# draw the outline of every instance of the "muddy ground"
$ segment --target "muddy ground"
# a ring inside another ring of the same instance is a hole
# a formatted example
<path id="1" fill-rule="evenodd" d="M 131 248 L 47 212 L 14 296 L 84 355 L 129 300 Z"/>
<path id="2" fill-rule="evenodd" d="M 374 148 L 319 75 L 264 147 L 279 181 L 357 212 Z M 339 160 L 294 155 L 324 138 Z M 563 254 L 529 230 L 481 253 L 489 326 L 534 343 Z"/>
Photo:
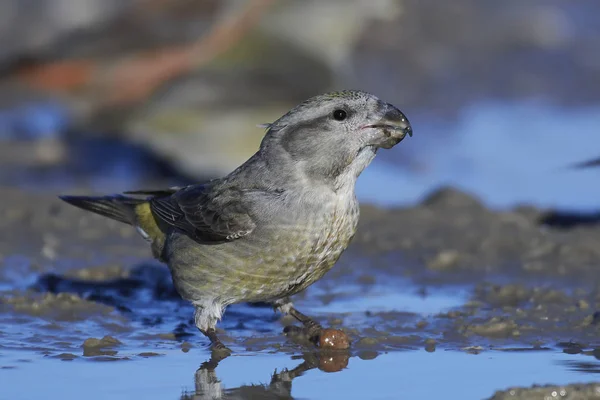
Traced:
<path id="1" fill-rule="evenodd" d="M 220 326 L 225 343 L 237 352 L 258 351 L 306 354 L 301 369 L 341 370 L 352 356 L 370 360 L 381 354 L 404 350 L 483 352 L 493 349 L 511 352 L 554 350 L 587 356 L 577 360 L 575 368 L 597 371 L 600 357 L 600 299 L 598 275 L 600 260 L 600 218 L 596 215 L 576 215 L 523 207 L 505 211 L 491 211 L 472 196 L 452 189 L 440 189 L 415 207 L 387 209 L 364 205 L 359 230 L 350 248 L 325 278 L 295 299 L 299 308 L 314 315 L 322 324 L 341 328 L 351 336 L 353 343 L 350 353 L 322 355 L 300 340 L 283 336 L 282 329 L 293 321 L 276 314 L 266 305 L 231 306 Z M 196 330 L 192 320 L 192 307 L 181 300 L 173 288 L 166 268 L 150 259 L 146 243 L 129 227 L 79 210 L 60 202 L 54 195 L 14 189 L 2 189 L 0 257 L 0 349 L 33 351 L 64 360 L 85 357 L 103 361 L 157 356 L 156 345 L 185 350 L 208 345 Z M 403 311 L 403 304 L 391 301 L 388 307 L 356 312 L 329 313 L 326 306 L 340 299 L 367 297 L 380 288 L 427 298 L 431 293 L 446 293 L 458 302 L 447 311 L 429 314 Z M 536 398 L 533 393 L 548 393 L 539 387 L 532 392 L 514 389 L 496 394 L 494 398 Z M 588 386 L 568 387 L 569 394 L 597 390 Z M 132 355 L 127 346 L 146 350 Z M 203 368 L 198 374 L 214 373 L 214 368 Z"/>

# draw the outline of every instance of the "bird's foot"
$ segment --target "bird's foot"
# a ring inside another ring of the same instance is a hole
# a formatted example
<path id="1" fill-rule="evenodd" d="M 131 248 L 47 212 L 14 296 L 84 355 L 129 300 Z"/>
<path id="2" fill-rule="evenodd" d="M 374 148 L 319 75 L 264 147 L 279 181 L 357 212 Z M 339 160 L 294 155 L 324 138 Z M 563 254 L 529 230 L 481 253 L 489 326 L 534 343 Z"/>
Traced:
<path id="1" fill-rule="evenodd" d="M 221 360 L 232 354 L 232 350 L 230 349 L 221 342 L 217 341 L 218 342 L 213 342 L 210 346 L 213 358 L 220 358 L 220 361 Z"/>
<path id="2" fill-rule="evenodd" d="M 285 299 L 276 304 L 277 309 L 285 313 L 290 315 L 297 320 L 302 323 L 303 327 L 288 326 L 284 328 L 284 334 L 296 341 L 306 343 L 307 341 L 323 349 L 334 350 L 344 350 L 350 348 L 350 340 L 346 334 L 340 330 L 329 328 L 324 328 L 317 322 L 295 309 L 289 299 Z"/>
<path id="3" fill-rule="evenodd" d="M 315 345 L 319 343 L 320 336 L 323 329 L 320 324 L 309 317 L 303 314 L 294 308 L 293 307 L 289 307 L 288 311 L 290 315 L 296 319 L 303 324 L 302 332 L 308 339 L 310 341 L 315 344 Z"/>
<path id="4" fill-rule="evenodd" d="M 320 336 L 321 329 L 317 330 L 314 328 L 310 329 L 306 327 L 300 327 L 291 325 L 285 327 L 283 331 L 285 335 L 292 338 L 299 342 L 309 342 L 318 347 Z"/>
<path id="5" fill-rule="evenodd" d="M 211 348 L 212 357 L 210 357 L 219 361 L 225 358 L 230 355 L 231 355 L 232 351 L 228 347 L 224 345 L 218 337 L 214 328 L 210 328 L 205 331 L 201 330 L 202 333 L 210 340 L 211 344 L 210 348 Z"/>
<path id="6" fill-rule="evenodd" d="M 344 350 L 350 348 L 350 338 L 342 331 L 337 329 L 327 328 L 324 329 L 321 325 L 312 319 L 296 310 L 295 308 L 291 307 L 289 309 L 289 314 L 291 315 L 303 324 L 303 328 L 289 328 L 287 332 L 284 330 L 285 333 L 291 334 L 295 333 L 297 338 L 297 333 L 303 333 L 308 340 L 317 346 L 323 349 L 334 350 Z"/>

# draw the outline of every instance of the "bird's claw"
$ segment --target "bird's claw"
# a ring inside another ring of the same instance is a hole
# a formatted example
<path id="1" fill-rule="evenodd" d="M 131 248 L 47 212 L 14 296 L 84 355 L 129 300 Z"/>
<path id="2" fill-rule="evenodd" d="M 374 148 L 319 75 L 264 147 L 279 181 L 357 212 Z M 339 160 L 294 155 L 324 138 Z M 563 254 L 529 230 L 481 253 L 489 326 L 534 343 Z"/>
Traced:
<path id="1" fill-rule="evenodd" d="M 232 350 L 225 346 L 222 342 L 218 341 L 219 342 L 213 342 L 210 347 L 213 359 L 218 359 L 219 361 L 231 355 L 232 351 Z"/>
<path id="2" fill-rule="evenodd" d="M 316 346 L 318 345 L 322 329 L 320 325 L 314 322 L 314 326 L 309 326 L 299 327 L 291 325 L 285 327 L 283 331 L 286 336 L 303 340 L 307 340 Z"/>
<path id="3" fill-rule="evenodd" d="M 310 320 L 305 326 L 304 328 L 306 332 L 306 334 L 310 341 L 314 343 L 316 346 L 319 342 L 320 336 L 323 329 L 321 325 L 316 322 L 312 320 Z"/>

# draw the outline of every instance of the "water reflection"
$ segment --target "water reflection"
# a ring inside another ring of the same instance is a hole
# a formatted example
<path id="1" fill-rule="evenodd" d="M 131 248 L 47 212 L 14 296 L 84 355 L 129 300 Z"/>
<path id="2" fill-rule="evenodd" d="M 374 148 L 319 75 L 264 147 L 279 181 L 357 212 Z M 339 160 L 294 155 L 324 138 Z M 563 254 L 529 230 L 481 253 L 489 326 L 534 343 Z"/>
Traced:
<path id="1" fill-rule="evenodd" d="M 488 398 L 496 391 L 512 387 L 529 387 L 533 385 L 598 382 L 598 367 L 594 359 L 585 353 L 575 355 L 554 351 L 483 351 L 478 355 L 447 349 L 432 351 L 388 351 L 373 358 L 360 350 L 349 364 L 350 355 L 346 353 L 326 354 L 309 352 L 292 357 L 282 351 L 268 352 L 249 352 L 242 350 L 222 361 L 210 360 L 199 366 L 199 358 L 208 357 L 205 349 L 193 348 L 187 352 L 172 348 L 153 349 L 162 357 L 137 357 L 143 348 L 131 348 L 123 353 L 129 356 L 116 359 L 77 357 L 67 361 L 28 352 L 0 349 L 0 397 L 21 400 L 50 397 L 60 399 L 112 400 L 137 398 L 150 399 L 287 399 L 294 398 L 311 399 L 328 397 L 350 399 L 389 398 L 427 399 L 440 398 Z M 106 384 L 93 386 L 98 381 Z"/>
<path id="2" fill-rule="evenodd" d="M 600 374 L 600 365 L 596 360 L 600 360 L 600 348 L 586 349 L 585 346 L 577 343 L 569 343 L 568 346 L 564 346 L 563 351 L 565 354 L 578 355 L 586 357 L 588 358 L 584 360 L 580 359 L 576 360 L 571 359 L 562 361 L 558 364 L 565 366 L 568 370 L 591 374 Z M 592 360 L 588 357 L 593 357 L 595 360 Z"/>
<path id="3" fill-rule="evenodd" d="M 347 367 L 350 356 L 348 351 L 337 351 L 335 352 L 319 352 L 305 353 L 299 358 L 304 361 L 291 370 L 285 369 L 279 372 L 274 371 L 268 384 L 261 383 L 244 385 L 234 388 L 226 389 L 219 378 L 217 371 L 220 362 L 224 361 L 215 356 L 202 364 L 195 373 L 195 390 L 191 392 L 184 392 L 180 400 L 221 399 L 292 399 L 292 381 L 310 370 L 315 369 L 330 373 L 341 371 Z"/>

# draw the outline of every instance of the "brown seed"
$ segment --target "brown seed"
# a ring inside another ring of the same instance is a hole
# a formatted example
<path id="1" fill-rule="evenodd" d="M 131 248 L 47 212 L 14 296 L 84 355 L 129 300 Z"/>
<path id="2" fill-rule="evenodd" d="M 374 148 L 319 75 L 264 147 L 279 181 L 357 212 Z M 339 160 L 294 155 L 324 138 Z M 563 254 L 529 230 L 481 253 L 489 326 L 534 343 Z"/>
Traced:
<path id="1" fill-rule="evenodd" d="M 335 350 L 348 349 L 350 346 L 350 340 L 348 336 L 342 331 L 337 329 L 327 328 L 322 330 L 319 339 L 319 346 L 324 349 L 337 349 Z"/>

